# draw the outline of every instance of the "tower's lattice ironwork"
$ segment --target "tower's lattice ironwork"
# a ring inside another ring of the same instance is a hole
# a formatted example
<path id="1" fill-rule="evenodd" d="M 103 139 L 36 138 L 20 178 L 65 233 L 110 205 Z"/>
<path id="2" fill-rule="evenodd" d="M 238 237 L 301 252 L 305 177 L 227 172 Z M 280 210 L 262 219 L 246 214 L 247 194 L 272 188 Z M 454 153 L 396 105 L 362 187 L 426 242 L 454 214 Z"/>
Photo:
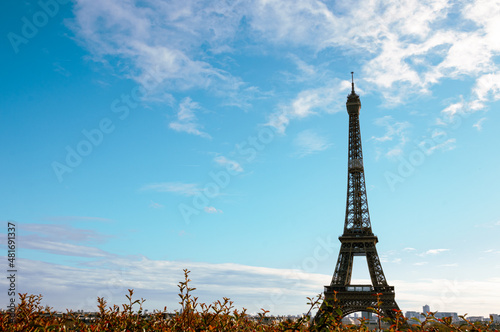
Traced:
<path id="1" fill-rule="evenodd" d="M 346 105 L 349 116 L 349 142 L 348 165 L 348 177 L 346 211 L 343 235 L 339 237 L 341 246 L 333 277 L 330 285 L 325 287 L 325 301 L 332 305 L 335 297 L 337 300 L 336 304 L 341 308 L 343 316 L 359 311 L 368 311 L 368 307 L 377 307 L 377 293 L 382 303 L 381 308 L 383 315 L 390 317 L 395 317 L 395 310 L 399 310 L 395 300 L 394 286 L 388 286 L 376 248 L 377 238 L 372 232 L 366 192 L 359 118 L 359 113 L 361 106 L 360 98 L 354 91 L 354 81 L 352 81 L 352 90 L 347 99 Z M 354 256 L 366 256 L 371 281 L 372 285 L 352 285 L 351 280 Z M 328 310 L 327 306 L 323 305 L 322 310 Z"/>

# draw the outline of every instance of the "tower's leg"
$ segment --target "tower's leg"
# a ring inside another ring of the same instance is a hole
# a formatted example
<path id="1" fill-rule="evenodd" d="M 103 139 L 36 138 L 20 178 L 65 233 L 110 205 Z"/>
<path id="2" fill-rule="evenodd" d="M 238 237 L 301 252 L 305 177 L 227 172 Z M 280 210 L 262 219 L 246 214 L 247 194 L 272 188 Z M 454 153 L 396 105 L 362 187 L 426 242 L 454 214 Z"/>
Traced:
<path id="1" fill-rule="evenodd" d="M 352 274 L 353 262 L 353 256 L 351 252 L 351 243 L 342 243 L 340 250 L 338 259 L 334 274 L 332 280 L 331 285 L 346 285 L 350 284 Z"/>

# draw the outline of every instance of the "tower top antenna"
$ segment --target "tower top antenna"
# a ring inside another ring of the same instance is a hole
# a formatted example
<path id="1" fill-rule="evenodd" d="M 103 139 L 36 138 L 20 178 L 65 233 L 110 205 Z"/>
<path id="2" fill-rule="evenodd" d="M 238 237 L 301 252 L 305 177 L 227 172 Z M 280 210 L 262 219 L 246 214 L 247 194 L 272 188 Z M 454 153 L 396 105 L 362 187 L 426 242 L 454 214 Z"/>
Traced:
<path id="1" fill-rule="evenodd" d="M 352 94 L 354 94 L 355 93 L 354 88 L 354 81 L 353 76 L 354 72 L 351 72 L 352 80 Z"/>

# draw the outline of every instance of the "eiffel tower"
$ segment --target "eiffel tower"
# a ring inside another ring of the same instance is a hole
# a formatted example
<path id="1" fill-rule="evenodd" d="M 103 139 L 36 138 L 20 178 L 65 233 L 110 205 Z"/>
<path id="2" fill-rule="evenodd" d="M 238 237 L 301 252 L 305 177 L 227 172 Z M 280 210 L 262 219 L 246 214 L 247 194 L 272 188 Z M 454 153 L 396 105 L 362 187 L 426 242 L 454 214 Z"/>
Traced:
<path id="1" fill-rule="evenodd" d="M 395 294 L 394 287 L 387 284 L 376 248 L 377 238 L 372 231 L 368 207 L 363 161 L 359 117 L 359 113 L 361 106 L 360 98 L 355 92 L 354 87 L 353 72 L 351 72 L 352 78 L 352 90 L 347 99 L 346 106 L 349 117 L 349 143 L 347 199 L 344 232 L 339 238 L 341 246 L 334 274 L 330 285 L 325 287 L 325 301 L 332 305 L 335 297 L 342 312 L 342 317 L 358 311 L 368 311 L 369 307 L 377 308 L 377 293 L 382 303 L 380 308 L 383 316 L 395 318 L 395 310 L 400 310 L 395 301 Z M 371 279 L 371 285 L 351 285 L 351 280 L 354 256 L 365 256 Z M 323 304 L 318 314 L 332 309 Z"/>

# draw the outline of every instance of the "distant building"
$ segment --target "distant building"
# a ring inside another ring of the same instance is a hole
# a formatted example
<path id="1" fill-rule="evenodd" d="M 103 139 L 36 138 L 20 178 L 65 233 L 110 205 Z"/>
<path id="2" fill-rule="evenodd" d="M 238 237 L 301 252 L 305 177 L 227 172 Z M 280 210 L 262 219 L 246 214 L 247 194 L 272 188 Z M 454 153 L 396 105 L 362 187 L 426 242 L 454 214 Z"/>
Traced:
<path id="1" fill-rule="evenodd" d="M 371 312 L 362 311 L 361 313 L 361 317 L 365 319 L 371 320 L 373 317 L 373 313 Z"/>
<path id="2" fill-rule="evenodd" d="M 436 318 L 441 319 L 446 317 L 450 317 L 452 318 L 452 322 L 458 322 L 459 320 L 458 314 L 455 312 L 437 312 L 435 315 Z"/>
<path id="3" fill-rule="evenodd" d="M 471 316 L 467 317 L 470 322 L 481 322 L 487 320 L 482 316 Z"/>
<path id="4" fill-rule="evenodd" d="M 500 323 L 500 315 L 498 314 L 490 314 L 490 316 L 492 316 L 494 324 L 495 323 Z"/>
<path id="5" fill-rule="evenodd" d="M 430 306 L 426 304 L 426 305 L 423 306 L 423 313 L 426 314 L 429 312 L 430 312 Z"/>
<path id="6" fill-rule="evenodd" d="M 357 325 L 359 324 L 359 320 L 357 318 L 353 317 L 345 316 L 347 317 L 342 318 L 342 324 L 347 325 Z"/>
<path id="7" fill-rule="evenodd" d="M 414 311 L 406 311 L 405 316 L 405 318 L 414 320 L 417 319 L 419 321 L 421 321 L 422 316 L 423 317 L 420 312 Z"/>
<path id="8" fill-rule="evenodd" d="M 372 312 L 361 311 L 361 317 L 362 319 L 366 319 L 368 323 L 375 324 L 373 323 L 378 323 L 378 318 L 376 314 Z"/>

